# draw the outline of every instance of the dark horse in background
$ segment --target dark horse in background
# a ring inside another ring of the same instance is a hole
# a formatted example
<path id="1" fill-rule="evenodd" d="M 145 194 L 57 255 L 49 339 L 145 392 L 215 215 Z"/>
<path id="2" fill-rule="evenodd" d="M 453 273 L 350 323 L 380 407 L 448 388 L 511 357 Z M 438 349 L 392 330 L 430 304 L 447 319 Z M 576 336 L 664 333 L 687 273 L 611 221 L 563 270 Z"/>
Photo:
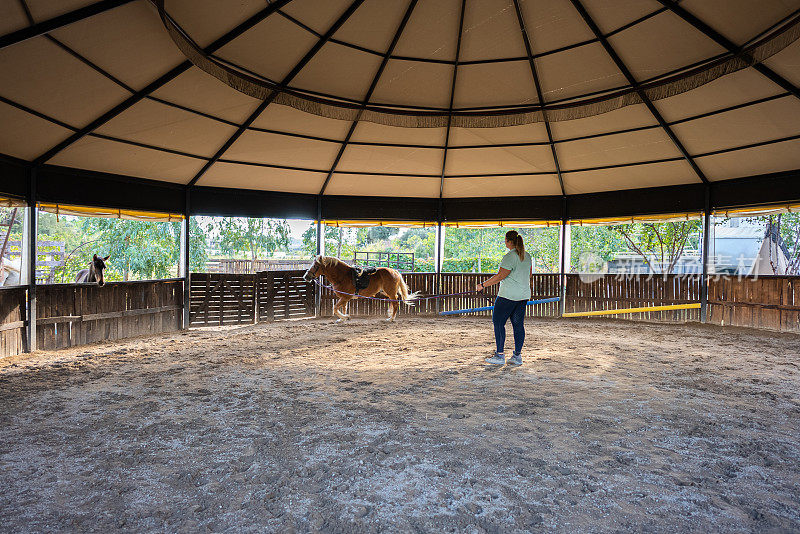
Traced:
<path id="1" fill-rule="evenodd" d="M 97 283 L 98 286 L 104 286 L 104 278 L 103 273 L 106 267 L 105 262 L 109 259 L 110 255 L 103 258 L 98 257 L 95 253 L 88 269 L 84 269 L 78 272 L 76 276 L 75 283 Z"/>
<path id="2" fill-rule="evenodd" d="M 400 301 L 413 307 L 412 301 L 417 297 L 417 293 L 409 294 L 409 290 L 400 273 L 394 269 L 383 267 L 377 268 L 374 273 L 369 275 L 369 282 L 364 289 L 356 289 L 356 276 L 359 270 L 334 257 L 317 256 L 311 266 L 303 276 L 306 281 L 310 281 L 321 275 L 325 276 L 332 286 L 339 299 L 332 310 L 339 318 L 337 322 L 350 318 L 345 312 L 349 301 L 360 297 L 373 297 L 380 294 L 396 300 L 389 302 L 389 316 L 388 321 L 393 321 L 398 314 Z"/>

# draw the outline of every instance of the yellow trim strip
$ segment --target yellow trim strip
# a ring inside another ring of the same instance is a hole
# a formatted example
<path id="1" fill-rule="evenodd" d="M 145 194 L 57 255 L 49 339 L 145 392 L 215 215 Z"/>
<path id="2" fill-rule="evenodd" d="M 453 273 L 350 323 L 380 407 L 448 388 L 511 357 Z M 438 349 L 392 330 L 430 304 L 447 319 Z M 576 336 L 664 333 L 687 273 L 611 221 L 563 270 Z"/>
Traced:
<path id="1" fill-rule="evenodd" d="M 0 207 L 26 207 L 26 202 L 20 199 L 11 197 L 0 197 Z"/>
<path id="2" fill-rule="evenodd" d="M 655 311 L 662 311 L 688 309 L 697 309 L 701 307 L 701 303 L 692 303 L 688 304 L 670 305 L 634 308 L 580 312 L 564 313 L 561 317 L 576 317 L 591 316 L 608 315 L 625 314 L 646 312 Z"/>
<path id="3" fill-rule="evenodd" d="M 377 227 L 377 226 L 388 227 L 411 227 L 434 228 L 437 226 L 437 222 L 421 221 L 386 221 L 364 220 L 322 220 L 323 224 L 331 227 L 354 228 Z"/>
<path id="4" fill-rule="evenodd" d="M 467 229 L 508 227 L 513 228 L 544 227 L 557 227 L 561 225 L 561 221 L 555 220 L 496 220 L 492 221 L 449 221 L 443 222 L 443 226 L 450 228 L 462 228 Z"/>
<path id="5" fill-rule="evenodd" d="M 657 223 L 696 220 L 702 218 L 702 212 L 690 212 L 686 213 L 679 213 L 641 216 L 629 217 L 618 217 L 590 219 L 577 219 L 568 221 L 570 225 L 575 226 L 608 225 L 621 224 L 644 223 L 650 222 Z"/>
<path id="6" fill-rule="evenodd" d="M 800 203 L 793 203 L 789 204 L 778 204 L 747 207 L 723 210 L 714 210 L 712 215 L 719 217 L 731 217 L 748 216 L 766 215 L 784 213 L 795 213 L 800 212 Z"/>
<path id="7" fill-rule="evenodd" d="M 39 210 L 58 215 L 85 216 L 109 218 L 114 218 L 158 222 L 181 221 L 185 217 L 181 214 L 155 212 L 135 210 L 130 210 L 68 205 L 49 203 L 38 203 L 37 206 Z"/>

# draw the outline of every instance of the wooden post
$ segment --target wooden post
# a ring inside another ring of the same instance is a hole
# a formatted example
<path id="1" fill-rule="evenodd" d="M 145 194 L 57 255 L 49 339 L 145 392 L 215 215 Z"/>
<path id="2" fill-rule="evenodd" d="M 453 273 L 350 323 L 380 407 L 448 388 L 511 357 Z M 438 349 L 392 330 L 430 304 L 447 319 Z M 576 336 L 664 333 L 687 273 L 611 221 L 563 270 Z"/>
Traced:
<path id="1" fill-rule="evenodd" d="M 183 285 L 183 312 L 182 329 L 188 329 L 190 325 L 190 289 L 191 285 L 190 262 L 190 187 L 187 187 L 185 193 L 185 200 L 184 219 L 182 223 L 182 233 L 181 254 Z"/>
<path id="2" fill-rule="evenodd" d="M 260 321 L 260 283 L 262 278 L 261 273 L 257 272 L 254 275 L 253 305 L 253 323 L 256 324 Z"/>
<path id="3" fill-rule="evenodd" d="M 275 283 L 274 278 L 274 271 L 270 271 L 266 273 L 266 293 L 267 315 L 267 320 L 270 322 L 274 321 L 274 287 Z"/>
<path id="4" fill-rule="evenodd" d="M 700 299 L 701 303 L 700 312 L 700 317 L 701 323 L 707 322 L 708 296 L 708 272 L 710 237 L 710 232 L 711 226 L 710 221 L 711 217 L 710 196 L 710 188 L 707 184 L 705 188 L 704 208 L 703 219 L 704 223 L 703 228 L 702 259 L 702 267 L 700 293 Z"/>
<path id="5" fill-rule="evenodd" d="M 316 246 L 316 255 L 319 256 L 324 255 L 325 251 L 324 228 L 322 221 L 322 195 L 318 195 L 317 216 L 317 230 L 316 235 L 317 239 Z M 321 314 L 322 292 L 322 287 L 314 283 L 314 316 L 319 317 Z M 272 283 L 270 278 L 270 284 Z"/>
<path id="6" fill-rule="evenodd" d="M 37 340 L 36 319 L 37 315 L 36 304 L 36 274 L 38 218 L 36 201 L 37 197 L 37 171 L 35 167 L 29 170 L 29 190 L 26 226 L 27 234 L 23 240 L 23 246 L 27 248 L 27 254 L 23 254 L 27 259 L 27 265 L 20 267 L 26 269 L 28 278 L 27 283 L 27 319 L 28 323 L 27 330 L 27 352 L 33 352 L 37 350 Z"/>
<path id="7" fill-rule="evenodd" d="M 558 305 L 559 309 L 559 315 L 563 315 L 565 311 L 566 291 L 566 271 L 565 260 L 567 251 L 566 248 L 566 235 L 568 222 L 567 209 L 567 197 L 563 195 L 562 206 L 562 219 L 560 241 L 560 262 L 559 285 L 559 294 L 561 298 Z"/>

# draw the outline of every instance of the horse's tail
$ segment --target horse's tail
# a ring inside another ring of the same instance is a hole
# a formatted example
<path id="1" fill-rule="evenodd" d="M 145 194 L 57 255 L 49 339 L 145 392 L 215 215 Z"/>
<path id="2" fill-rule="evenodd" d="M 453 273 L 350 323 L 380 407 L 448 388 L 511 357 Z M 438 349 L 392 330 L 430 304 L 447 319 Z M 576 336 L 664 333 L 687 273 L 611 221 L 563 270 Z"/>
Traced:
<path id="1" fill-rule="evenodd" d="M 420 292 L 409 293 L 409 289 L 401 275 L 400 277 L 399 290 L 402 300 L 406 305 L 413 306 L 416 304 L 412 301 L 418 298 Z"/>

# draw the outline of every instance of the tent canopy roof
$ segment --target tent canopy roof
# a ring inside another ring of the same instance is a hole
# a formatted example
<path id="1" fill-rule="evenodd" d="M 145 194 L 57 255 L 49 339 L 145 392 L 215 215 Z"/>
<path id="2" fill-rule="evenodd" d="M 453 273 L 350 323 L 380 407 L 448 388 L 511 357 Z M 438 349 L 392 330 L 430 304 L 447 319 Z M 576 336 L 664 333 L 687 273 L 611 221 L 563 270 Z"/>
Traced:
<path id="1" fill-rule="evenodd" d="M 0 154 L 43 168 L 67 168 L 61 179 L 96 173 L 154 180 L 171 186 L 263 191 L 335 198 L 382 197 L 452 201 L 481 198 L 557 198 L 672 186 L 719 185 L 725 181 L 800 170 L 800 0 L 333 0 L 245 0 L 224 4 L 208 0 L 22 0 L 0 3 Z M 769 200 L 797 200 L 795 191 L 787 192 Z"/>

